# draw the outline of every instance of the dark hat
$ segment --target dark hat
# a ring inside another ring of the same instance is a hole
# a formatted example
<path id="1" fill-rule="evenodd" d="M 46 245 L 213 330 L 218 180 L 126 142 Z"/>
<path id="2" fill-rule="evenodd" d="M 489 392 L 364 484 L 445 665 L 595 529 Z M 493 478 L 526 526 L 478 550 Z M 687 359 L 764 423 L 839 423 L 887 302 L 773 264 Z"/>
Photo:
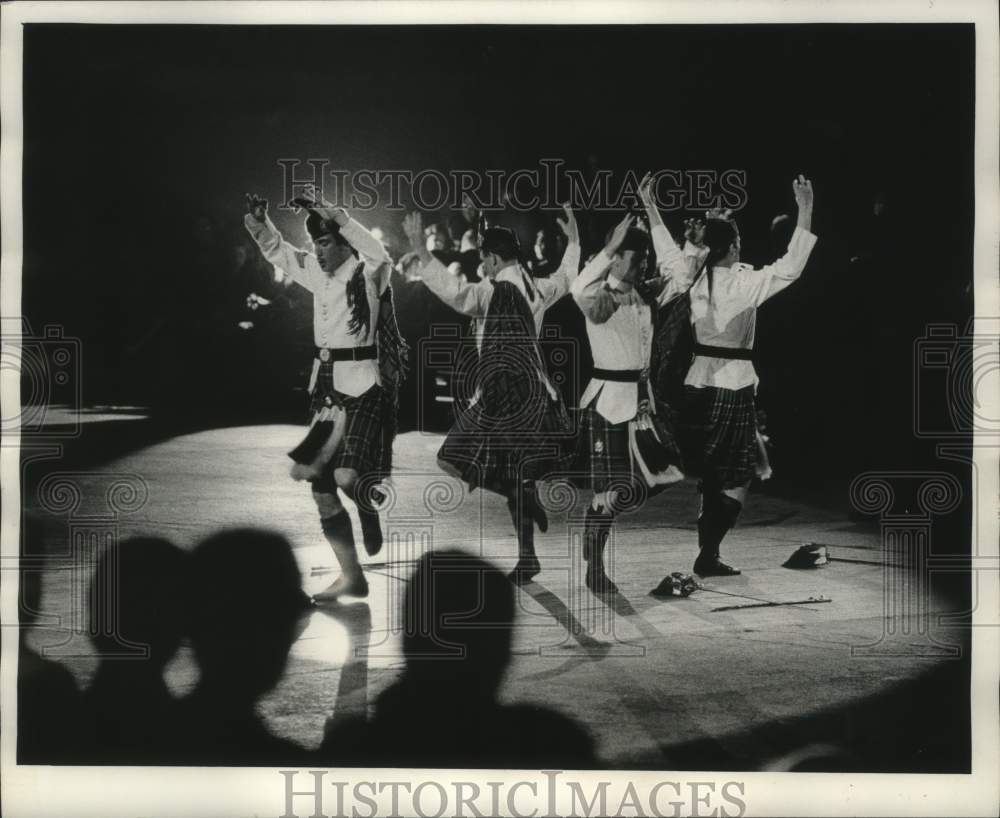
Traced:
<path id="1" fill-rule="evenodd" d="M 483 232 L 480 244 L 481 251 L 485 253 L 495 253 L 505 260 L 516 258 L 520 252 L 520 244 L 516 233 L 511 229 L 500 226 L 490 226 Z"/>
<path id="2" fill-rule="evenodd" d="M 324 235 L 330 235 L 340 241 L 340 227 L 335 220 L 329 218 L 322 213 L 322 209 L 318 207 L 318 202 L 309 197 L 300 196 L 292 199 L 289 203 L 293 207 L 304 209 L 307 213 L 305 228 L 310 237 L 314 241 Z"/>
<path id="3" fill-rule="evenodd" d="M 331 219 L 324 219 L 316 210 L 309 209 L 305 224 L 306 229 L 312 240 L 316 240 L 323 235 L 330 235 L 338 239 L 340 238 L 340 227 L 338 223 Z"/>
<path id="4" fill-rule="evenodd" d="M 619 252 L 621 253 L 627 250 L 631 250 L 643 257 L 650 251 L 650 235 L 645 230 L 634 226 L 629 228 L 624 239 L 619 247 Z M 615 228 L 613 227 L 607 232 L 605 240 L 606 242 L 610 240 Z"/>

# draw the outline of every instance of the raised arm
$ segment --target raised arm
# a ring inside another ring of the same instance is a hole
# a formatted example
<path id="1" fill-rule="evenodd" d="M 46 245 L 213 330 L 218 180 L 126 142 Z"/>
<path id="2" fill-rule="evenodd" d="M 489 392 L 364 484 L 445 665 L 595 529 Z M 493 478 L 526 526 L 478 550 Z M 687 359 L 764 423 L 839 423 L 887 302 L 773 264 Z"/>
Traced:
<path id="1" fill-rule="evenodd" d="M 556 219 L 567 240 L 567 244 L 558 270 L 549 277 L 540 279 L 535 282 L 537 288 L 547 308 L 568 293 L 572 284 L 576 280 L 579 270 L 581 251 L 578 225 L 570 206 L 567 202 L 563 207 L 566 219 Z"/>
<path id="2" fill-rule="evenodd" d="M 749 271 L 739 279 L 746 290 L 747 297 L 754 306 L 758 306 L 797 280 L 803 271 L 817 239 L 811 230 L 813 203 L 813 190 L 811 181 L 801 175 L 792 183 L 798 210 L 797 224 L 785 255 L 772 264 L 757 270 Z"/>
<path id="3" fill-rule="evenodd" d="M 618 308 L 619 304 L 612 293 L 605 286 L 605 273 L 628 231 L 634 222 L 634 216 L 628 215 L 615 228 L 605 248 L 595 256 L 584 268 L 571 286 L 570 291 L 574 299 L 586 317 L 594 323 L 599 324 L 606 322 Z"/>
<path id="4" fill-rule="evenodd" d="M 390 264 L 392 260 L 383 244 L 364 226 L 349 216 L 344 208 L 335 206 L 323 198 L 315 187 L 310 187 L 308 196 L 315 204 L 312 209 L 325 219 L 334 221 L 339 226 L 341 236 L 357 251 L 364 262 L 366 274 L 371 275 L 383 265 Z"/>
<path id="5" fill-rule="evenodd" d="M 689 258 L 677 245 L 663 222 L 654 200 L 651 188 L 652 184 L 652 175 L 648 172 L 639 185 L 639 194 L 649 220 L 652 241 L 657 260 L 657 272 L 665 281 L 656 301 L 661 304 L 666 303 L 689 289 L 697 269 L 690 263 Z"/>
<path id="6" fill-rule="evenodd" d="M 430 291 L 448 306 L 462 314 L 477 317 L 481 317 L 485 315 L 492 289 L 492 285 L 487 281 L 482 281 L 475 284 L 469 282 L 459 275 L 455 275 L 427 249 L 423 231 L 422 214 L 415 212 L 404 217 L 404 228 L 413 252 L 419 257 L 421 265 L 419 275 Z"/>
<path id="7" fill-rule="evenodd" d="M 268 201 L 256 195 L 246 194 L 247 212 L 244 219 L 246 228 L 266 259 L 271 263 L 285 272 L 289 278 L 310 291 L 314 290 L 314 277 L 318 269 L 318 263 L 313 255 L 292 245 L 286 241 L 267 215 Z"/>

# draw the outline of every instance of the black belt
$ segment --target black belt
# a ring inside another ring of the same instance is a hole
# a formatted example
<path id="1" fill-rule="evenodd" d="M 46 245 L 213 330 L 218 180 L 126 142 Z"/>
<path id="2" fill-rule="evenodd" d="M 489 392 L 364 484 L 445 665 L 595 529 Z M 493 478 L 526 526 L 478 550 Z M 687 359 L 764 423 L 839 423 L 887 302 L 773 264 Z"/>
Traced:
<path id="1" fill-rule="evenodd" d="M 648 381 L 648 370 L 610 370 L 598 368 L 592 369 L 592 378 L 606 381 L 636 383 Z"/>
<path id="2" fill-rule="evenodd" d="M 752 361 L 752 350 L 743 348 L 733 348 L 712 346 L 695 343 L 694 350 L 695 355 L 725 359 L 744 360 Z"/>
<path id="3" fill-rule="evenodd" d="M 316 356 L 321 362 L 338 361 L 350 361 L 373 360 L 377 360 L 377 348 L 374 344 L 369 346 L 346 348 L 330 348 L 316 347 Z"/>

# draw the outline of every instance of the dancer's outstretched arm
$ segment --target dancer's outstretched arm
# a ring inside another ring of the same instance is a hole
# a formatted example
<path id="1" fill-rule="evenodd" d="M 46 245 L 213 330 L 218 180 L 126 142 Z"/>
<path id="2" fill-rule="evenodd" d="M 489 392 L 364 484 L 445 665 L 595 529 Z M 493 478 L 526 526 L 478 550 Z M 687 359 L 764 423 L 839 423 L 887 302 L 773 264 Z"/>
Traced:
<path id="1" fill-rule="evenodd" d="M 658 303 L 663 304 L 690 289 L 696 270 L 690 260 L 690 256 L 679 248 L 664 223 L 654 200 L 652 189 L 652 175 L 647 172 L 639 187 L 639 194 L 649 220 L 652 243 L 657 257 L 657 272 L 663 280 L 662 287 L 657 297 Z"/>
<path id="2" fill-rule="evenodd" d="M 572 284 L 576 280 L 579 270 L 581 251 L 578 225 L 570 205 L 567 203 L 562 206 L 565 214 L 565 220 L 559 219 L 557 221 L 567 240 L 567 244 L 558 270 L 548 278 L 541 278 L 535 281 L 536 288 L 541 295 L 546 309 L 568 293 Z"/>
<path id="3" fill-rule="evenodd" d="M 245 216 L 245 226 L 267 261 L 282 269 L 291 280 L 311 291 L 315 290 L 317 278 L 323 274 L 315 255 L 296 247 L 285 240 L 268 216 L 268 201 L 255 194 L 246 194 L 247 212 Z"/>
<path id="4" fill-rule="evenodd" d="M 811 181 L 801 174 L 793 182 L 793 190 L 798 208 L 797 224 L 785 255 L 772 264 L 757 270 L 746 269 L 737 279 L 749 302 L 756 307 L 788 286 L 799 278 L 806 265 L 817 238 L 811 231 L 813 204 L 813 189 Z"/>
<path id="5" fill-rule="evenodd" d="M 413 252 L 419 256 L 422 265 L 419 274 L 425 284 L 443 303 L 462 314 L 477 317 L 485 316 L 492 292 L 492 285 L 487 280 L 472 284 L 459 275 L 453 274 L 427 249 L 424 236 L 422 215 L 417 211 L 404 217 L 404 228 Z"/>
<path id="6" fill-rule="evenodd" d="M 573 283 L 570 289 L 574 299 L 586 317 L 594 323 L 599 324 L 606 322 L 619 307 L 619 303 L 612 292 L 605 286 L 605 274 L 612 261 L 613 257 L 624 240 L 630 227 L 634 224 L 634 217 L 628 214 L 615 228 L 605 248 L 600 252 L 587 264 Z"/>

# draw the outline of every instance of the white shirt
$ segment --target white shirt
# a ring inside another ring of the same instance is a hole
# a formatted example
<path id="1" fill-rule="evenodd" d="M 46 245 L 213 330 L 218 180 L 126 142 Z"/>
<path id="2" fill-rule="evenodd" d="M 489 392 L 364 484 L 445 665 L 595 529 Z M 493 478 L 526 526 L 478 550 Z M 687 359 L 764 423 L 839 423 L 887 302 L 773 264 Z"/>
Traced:
<path id="1" fill-rule="evenodd" d="M 379 240 L 353 219 L 340 229 L 340 234 L 358 251 L 365 276 L 371 319 L 367 334 L 350 333 L 349 326 L 351 311 L 347 303 L 346 288 L 360 261 L 352 257 L 331 274 L 322 270 L 315 255 L 297 248 L 286 241 L 268 217 L 263 224 L 248 213 L 245 218 L 246 227 L 268 261 L 282 269 L 295 282 L 313 293 L 314 342 L 317 347 L 346 348 L 369 346 L 375 343 L 380 297 L 388 284 L 391 268 L 389 255 Z M 377 360 L 333 362 L 334 384 L 337 390 L 351 396 L 359 396 L 381 380 Z M 314 364 L 314 378 L 318 364 Z"/>
<path id="2" fill-rule="evenodd" d="M 703 274 L 690 290 L 693 329 L 697 343 L 713 346 L 752 349 L 754 344 L 757 307 L 798 279 L 818 238 L 812 232 L 796 227 L 785 255 L 774 263 L 758 270 L 740 262 L 730 268 L 714 267 L 711 302 L 709 298 L 707 276 Z M 736 390 L 759 383 L 752 361 L 708 357 L 696 355 L 684 383 L 696 387 L 715 387 Z"/>
<path id="3" fill-rule="evenodd" d="M 519 264 L 504 268 L 494 280 L 512 283 L 525 295 L 535 322 L 536 333 L 540 333 L 544 320 L 545 311 L 568 292 L 578 273 L 581 249 L 579 243 L 570 243 L 565 250 L 559 269 L 548 278 L 533 279 Z M 493 284 L 488 278 L 472 284 L 460 276 L 454 275 L 436 258 L 432 257 L 431 261 L 421 269 L 419 275 L 430 290 L 444 303 L 458 312 L 476 319 L 477 348 L 481 348 L 482 334 L 489 303 L 493 293 Z M 534 299 L 528 298 L 525 283 L 525 277 L 534 290 Z"/>
<path id="4" fill-rule="evenodd" d="M 509 266 L 500 271 L 493 281 L 511 283 L 525 296 L 535 324 L 536 335 L 540 334 L 546 310 L 567 293 L 577 276 L 581 251 L 579 243 L 570 243 L 566 248 L 558 270 L 548 278 L 534 279 L 519 264 Z M 477 349 L 481 350 L 484 329 L 489 305 L 494 289 L 494 283 L 487 279 L 472 283 L 459 276 L 453 274 L 437 259 L 432 257 L 431 261 L 421 269 L 420 275 L 427 287 L 444 303 L 460 313 L 474 318 Z M 544 385 L 554 399 L 558 394 L 546 376 Z M 534 298 L 528 298 L 526 282 L 534 289 Z"/>
<path id="5" fill-rule="evenodd" d="M 643 370 L 649 367 L 652 348 L 653 326 L 650 306 L 642 301 L 630 285 L 603 275 L 613 260 L 603 249 L 587 265 L 573 284 L 570 291 L 584 314 L 595 368 L 611 370 Z M 690 288 L 696 266 L 689 253 L 680 251 L 664 225 L 655 225 L 651 232 L 660 276 L 665 279 L 663 288 L 656 300 L 662 306 Z M 622 423 L 636 417 L 640 397 L 638 383 L 611 381 L 592 378 L 581 399 L 581 408 L 588 406 L 596 399 L 595 410 L 610 423 Z M 647 380 L 645 398 L 653 406 L 650 388 Z"/>

